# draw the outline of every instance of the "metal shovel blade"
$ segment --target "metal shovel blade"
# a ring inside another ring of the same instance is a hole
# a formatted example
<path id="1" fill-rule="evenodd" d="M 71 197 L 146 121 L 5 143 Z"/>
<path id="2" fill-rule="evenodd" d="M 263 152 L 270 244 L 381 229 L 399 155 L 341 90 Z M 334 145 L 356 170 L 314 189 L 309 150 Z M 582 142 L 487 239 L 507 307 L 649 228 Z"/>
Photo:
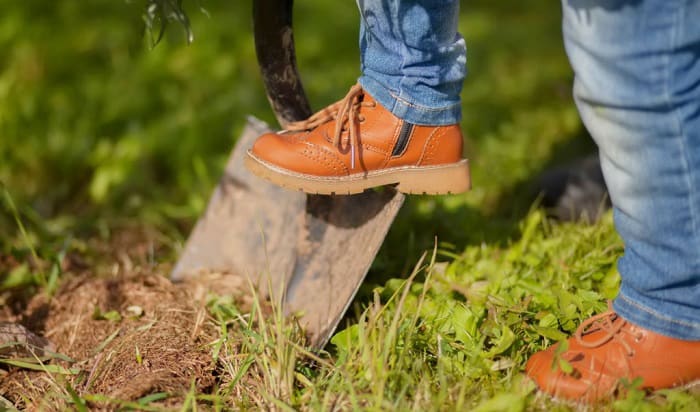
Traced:
<path id="1" fill-rule="evenodd" d="M 308 196 L 302 193 L 284 190 L 253 175 L 243 167 L 243 157 L 258 135 L 269 130 L 264 123 L 251 118 L 230 157 L 223 177 L 215 190 L 205 213 L 197 223 L 171 276 L 174 281 L 196 276 L 201 272 L 219 271 L 250 280 L 257 286 L 262 296 L 281 303 L 285 313 L 298 315 L 300 323 L 305 329 L 312 347 L 321 348 L 327 343 L 366 275 L 404 199 L 403 195 L 390 188 L 349 196 Z"/>
<path id="2" fill-rule="evenodd" d="M 226 165 L 223 176 L 214 191 L 204 214 L 197 222 L 171 275 L 173 282 L 196 276 L 202 272 L 221 272 L 250 279 L 254 285 L 264 289 L 267 284 L 276 285 L 287 282 L 296 259 L 295 247 L 298 236 L 295 230 L 289 230 L 294 222 L 302 218 L 305 207 L 305 194 L 288 191 L 263 181 L 246 170 L 243 164 L 245 153 L 259 135 L 267 130 L 267 124 L 250 117 L 246 126 Z"/>
<path id="3" fill-rule="evenodd" d="M 327 343 L 363 281 L 390 227 L 404 200 L 404 195 L 391 188 L 381 192 L 368 191 L 360 194 L 348 196 L 307 196 L 306 209 L 297 247 L 295 263 L 287 289 L 285 307 L 286 311 L 301 314 L 300 321 L 307 331 L 312 347 L 322 347 Z"/>

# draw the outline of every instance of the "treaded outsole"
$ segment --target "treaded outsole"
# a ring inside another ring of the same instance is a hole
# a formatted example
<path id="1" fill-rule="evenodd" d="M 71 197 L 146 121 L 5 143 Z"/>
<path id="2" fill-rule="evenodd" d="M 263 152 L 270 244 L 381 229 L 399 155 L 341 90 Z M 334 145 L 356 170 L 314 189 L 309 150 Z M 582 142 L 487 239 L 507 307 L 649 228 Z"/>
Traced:
<path id="1" fill-rule="evenodd" d="M 428 166 L 408 166 L 398 167 L 337 177 L 314 176 L 295 172 L 277 166 L 259 158 L 249 150 L 245 159 L 245 165 L 252 173 L 277 185 L 290 190 L 298 190 L 309 194 L 330 195 L 348 195 L 360 193 L 370 188 L 392 185 L 396 185 L 397 190 L 403 193 L 412 194 L 439 195 L 463 193 L 470 189 L 471 183 L 468 160 L 463 159 L 456 163 Z"/>

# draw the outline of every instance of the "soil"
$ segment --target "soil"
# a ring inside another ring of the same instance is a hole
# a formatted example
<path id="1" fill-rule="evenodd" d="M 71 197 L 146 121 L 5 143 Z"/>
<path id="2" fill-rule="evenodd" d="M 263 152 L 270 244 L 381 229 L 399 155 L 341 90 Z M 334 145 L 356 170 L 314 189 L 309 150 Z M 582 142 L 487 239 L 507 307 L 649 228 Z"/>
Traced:
<path id="1" fill-rule="evenodd" d="M 16 405 L 33 409 L 64 409 L 66 405 L 53 405 L 43 395 L 51 388 L 61 390 L 69 385 L 78 394 L 100 394 L 112 399 L 136 400 L 146 395 L 162 392 L 171 394 L 165 404 L 176 404 L 193 386 L 198 393 L 208 393 L 217 383 L 217 365 L 212 356 L 211 344 L 216 338 L 216 329 L 206 310 L 207 291 L 215 290 L 218 295 L 230 293 L 241 297 L 241 291 L 245 289 L 239 278 L 222 274 L 209 274 L 183 284 L 174 284 L 158 273 L 137 271 L 106 278 L 85 275 L 66 280 L 56 294 L 50 300 L 44 295 L 33 296 L 21 312 L 0 311 L 0 322 L 15 322 L 48 339 L 58 353 L 70 357 L 74 362 L 52 359 L 50 363 L 78 370 L 77 374 L 68 376 L 63 383 L 43 372 L 10 367 L 0 370 L 0 395 Z M 94 407 L 109 409 L 109 405 L 90 405 Z"/>

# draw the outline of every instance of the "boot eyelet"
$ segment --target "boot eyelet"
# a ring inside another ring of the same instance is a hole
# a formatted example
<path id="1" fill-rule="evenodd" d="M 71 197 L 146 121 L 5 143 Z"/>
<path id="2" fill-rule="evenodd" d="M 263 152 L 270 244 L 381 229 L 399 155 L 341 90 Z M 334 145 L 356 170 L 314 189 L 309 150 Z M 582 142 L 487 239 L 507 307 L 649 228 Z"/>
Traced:
<path id="1" fill-rule="evenodd" d="M 644 335 L 640 333 L 638 334 L 636 334 L 634 338 L 635 343 L 637 343 L 641 342 L 644 337 Z"/>

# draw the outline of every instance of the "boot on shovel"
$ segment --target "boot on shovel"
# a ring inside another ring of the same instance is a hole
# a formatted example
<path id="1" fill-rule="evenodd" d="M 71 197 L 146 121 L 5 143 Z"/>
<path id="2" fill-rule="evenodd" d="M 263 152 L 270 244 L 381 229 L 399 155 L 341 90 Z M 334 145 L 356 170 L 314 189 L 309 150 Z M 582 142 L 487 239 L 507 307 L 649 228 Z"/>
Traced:
<path id="1" fill-rule="evenodd" d="M 369 190 L 358 194 L 338 196 L 312 195 L 286 190 L 253 175 L 244 166 L 244 160 L 257 137 L 270 131 L 268 125 L 250 117 L 245 129 L 230 157 L 223 176 L 215 190 L 204 214 L 197 223 L 171 276 L 174 281 L 195 277 L 203 272 L 222 271 L 250 281 L 259 288 L 260 295 L 281 305 L 285 314 L 300 314 L 299 322 L 304 327 L 312 347 L 321 348 L 327 343 L 359 288 L 404 200 L 404 195 L 389 185 L 379 191 Z M 253 0 L 254 35 L 258 60 L 270 103 L 280 125 L 284 128 L 291 123 L 306 119 L 312 114 L 296 66 L 291 20 L 292 0 Z"/>

